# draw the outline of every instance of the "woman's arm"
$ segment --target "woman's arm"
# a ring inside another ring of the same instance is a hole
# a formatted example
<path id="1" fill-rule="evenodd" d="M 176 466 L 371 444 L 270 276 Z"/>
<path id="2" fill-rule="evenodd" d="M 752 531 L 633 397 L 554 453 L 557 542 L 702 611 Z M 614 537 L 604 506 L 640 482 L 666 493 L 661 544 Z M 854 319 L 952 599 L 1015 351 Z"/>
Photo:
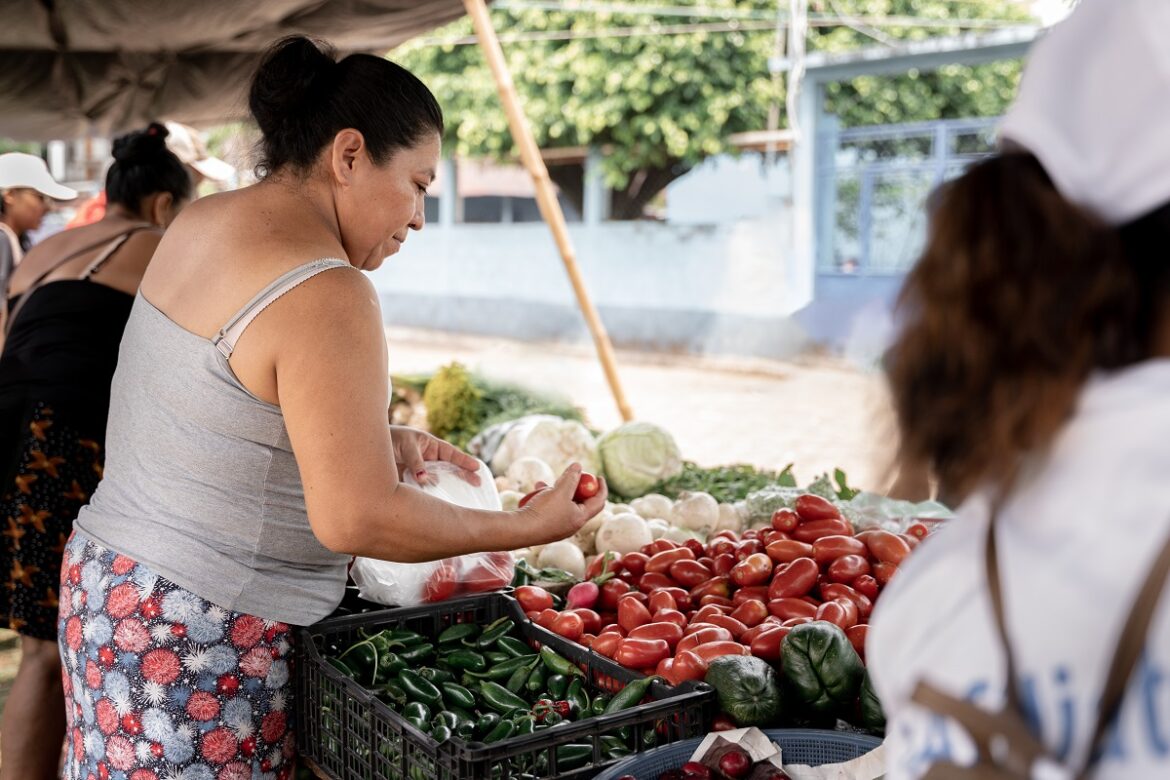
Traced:
<path id="1" fill-rule="evenodd" d="M 568 537 L 604 506 L 604 492 L 581 506 L 572 501 L 579 470 L 569 469 L 554 486 L 517 512 L 496 512 L 465 509 L 426 495 L 423 491 L 400 483 L 386 412 L 389 395 L 387 352 L 381 313 L 373 285 L 357 273 L 333 270 L 314 281 L 315 295 L 305 296 L 293 327 L 281 338 L 276 357 L 277 394 L 301 474 L 310 524 L 323 545 L 336 552 L 406 562 L 431 560 L 471 552 L 514 549 Z"/>

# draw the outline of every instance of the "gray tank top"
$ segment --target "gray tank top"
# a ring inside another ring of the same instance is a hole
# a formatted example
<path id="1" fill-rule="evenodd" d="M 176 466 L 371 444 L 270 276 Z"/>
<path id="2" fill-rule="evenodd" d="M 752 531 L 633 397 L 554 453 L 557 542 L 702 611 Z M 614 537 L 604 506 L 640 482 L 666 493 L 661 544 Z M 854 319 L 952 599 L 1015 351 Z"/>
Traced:
<path id="1" fill-rule="evenodd" d="M 221 607 L 295 625 L 308 625 L 331 613 L 343 595 L 349 557 L 328 551 L 314 536 L 308 522 L 301 481 L 280 408 L 253 396 L 239 381 L 227 361 L 240 334 L 265 307 L 292 288 L 322 271 L 350 265 L 343 260 L 321 259 L 286 273 L 259 294 L 210 341 L 179 326 L 139 294 L 134 302 L 121 345 L 111 391 L 104 476 L 88 505 L 82 508 L 74 527 L 97 543 L 145 564 L 166 578 Z"/>

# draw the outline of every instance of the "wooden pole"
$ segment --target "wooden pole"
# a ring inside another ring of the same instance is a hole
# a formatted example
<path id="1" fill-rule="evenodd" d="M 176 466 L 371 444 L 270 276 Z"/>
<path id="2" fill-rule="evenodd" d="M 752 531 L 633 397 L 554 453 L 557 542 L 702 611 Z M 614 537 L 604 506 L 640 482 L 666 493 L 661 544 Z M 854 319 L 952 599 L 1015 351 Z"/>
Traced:
<path id="1" fill-rule="evenodd" d="M 634 416 L 625 396 L 618 375 L 612 346 L 604 326 L 592 302 L 580 273 L 563 214 L 546 167 L 518 98 L 514 84 L 484 0 L 464 0 L 464 5 L 473 22 L 479 42 L 496 82 L 513 137 L 518 147 L 522 161 L 533 179 L 538 207 L 554 238 L 580 307 L 590 331 L 612 394 L 623 420 L 628 422 Z"/>

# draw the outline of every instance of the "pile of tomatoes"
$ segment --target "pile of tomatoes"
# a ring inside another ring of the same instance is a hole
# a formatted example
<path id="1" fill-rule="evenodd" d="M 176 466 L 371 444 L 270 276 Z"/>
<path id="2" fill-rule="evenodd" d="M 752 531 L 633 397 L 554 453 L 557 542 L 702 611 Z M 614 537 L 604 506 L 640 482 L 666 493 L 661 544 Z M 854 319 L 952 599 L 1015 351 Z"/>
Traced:
<path id="1" fill-rule="evenodd" d="M 778 664 L 782 641 L 794 625 L 821 619 L 840 626 L 863 659 L 868 619 L 878 596 L 929 529 L 917 523 L 902 534 L 870 529 L 855 535 L 851 525 L 831 502 L 812 494 L 799 497 L 792 508 L 776 511 L 769 527 L 746 531 L 739 537 L 731 531 L 718 532 L 704 544 L 694 539 L 681 544 L 661 539 L 625 555 L 595 559 L 585 576 L 601 586 L 594 606 L 555 611 L 551 595 L 536 586 L 518 587 L 514 594 L 531 620 L 564 637 L 583 644 L 629 668 L 666 677 L 673 684 L 704 678 L 710 660 L 726 654 L 753 655 Z"/>

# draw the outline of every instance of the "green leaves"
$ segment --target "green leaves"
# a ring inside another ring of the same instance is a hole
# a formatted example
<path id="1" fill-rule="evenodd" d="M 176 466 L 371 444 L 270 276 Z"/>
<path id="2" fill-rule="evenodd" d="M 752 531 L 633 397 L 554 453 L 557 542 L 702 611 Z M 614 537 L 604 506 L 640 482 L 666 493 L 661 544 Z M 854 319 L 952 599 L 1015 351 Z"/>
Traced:
<path id="1" fill-rule="evenodd" d="M 540 147 L 606 146 L 604 165 L 608 183 L 623 189 L 637 172 L 670 170 L 677 176 L 706 157 L 728 151 L 727 137 L 736 132 L 764 129 L 772 101 L 784 102 L 783 83 L 776 87 L 766 67 L 774 48 L 771 29 L 663 34 L 664 27 L 710 20 L 655 16 L 648 12 L 595 13 L 494 8 L 491 13 L 523 105 Z M 848 126 L 1002 114 L 1015 93 L 1020 73 L 1019 62 L 1001 62 L 973 67 L 949 66 L 937 72 L 885 77 L 868 77 L 829 86 L 828 107 Z M 447 116 L 447 149 L 463 156 L 514 157 L 514 147 L 492 78 L 477 45 L 433 44 L 474 35 L 466 17 L 435 33 L 432 38 L 413 41 L 394 51 L 392 57 L 423 79 L 437 95 Z M 813 3 L 813 14 L 834 12 L 864 16 L 916 17 L 941 22 L 958 19 L 1032 21 L 1024 7 L 1010 0 L 837 0 L 833 3 Z M 813 26 L 809 35 L 809 50 L 843 51 L 877 44 L 872 38 L 847 26 Z M 707 9 L 755 10 L 772 17 L 776 0 L 680 0 L 676 5 L 692 4 Z M 957 25 L 928 27 L 882 26 L 882 34 L 895 39 L 914 39 L 959 33 Z M 570 39 L 509 40 L 508 35 L 565 33 Z M 656 177 L 660 187 L 674 177 Z"/>

